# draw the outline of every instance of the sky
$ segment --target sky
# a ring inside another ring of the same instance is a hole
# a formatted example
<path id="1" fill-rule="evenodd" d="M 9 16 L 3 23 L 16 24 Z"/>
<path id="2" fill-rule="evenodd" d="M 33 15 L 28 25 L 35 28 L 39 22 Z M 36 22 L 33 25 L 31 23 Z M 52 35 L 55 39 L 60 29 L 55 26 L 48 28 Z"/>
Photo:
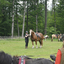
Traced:
<path id="1" fill-rule="evenodd" d="M 51 10 L 52 6 L 52 0 L 50 0 L 47 2 L 48 6 L 47 5 L 48 10 Z"/>
<path id="2" fill-rule="evenodd" d="M 52 6 L 52 0 L 48 0 L 47 3 L 47 9 L 50 10 L 51 10 Z M 20 3 L 22 3 L 21 0 Z"/>

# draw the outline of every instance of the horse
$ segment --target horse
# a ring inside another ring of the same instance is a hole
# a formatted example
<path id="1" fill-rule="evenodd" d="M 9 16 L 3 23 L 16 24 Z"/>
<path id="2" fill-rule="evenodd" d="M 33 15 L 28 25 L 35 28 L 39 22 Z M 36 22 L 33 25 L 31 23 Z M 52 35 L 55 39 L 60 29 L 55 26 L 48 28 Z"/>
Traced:
<path id="1" fill-rule="evenodd" d="M 44 37 L 46 42 L 47 37 L 48 39 L 49 37 L 50 36 L 46 35 Z"/>
<path id="2" fill-rule="evenodd" d="M 64 34 L 60 34 L 60 39 L 58 40 L 63 41 L 63 38 Z"/>
<path id="3" fill-rule="evenodd" d="M 61 37 L 60 34 L 56 35 L 57 34 L 52 34 L 51 39 L 52 42 L 53 40 L 53 38 L 57 38 L 58 40 L 59 42 Z"/>
<path id="4" fill-rule="evenodd" d="M 34 48 L 34 44 L 33 41 L 35 41 L 36 47 L 37 48 L 38 48 L 37 43 L 38 40 L 40 44 L 40 49 L 43 45 L 43 41 L 44 37 L 42 33 L 37 33 L 37 34 L 32 30 L 30 29 L 29 33 L 30 31 L 30 38 L 32 42 L 32 46 L 33 44 L 32 48 Z"/>
<path id="5" fill-rule="evenodd" d="M 0 64 L 54 64 L 54 62 L 48 59 L 43 58 L 39 58 L 35 59 L 25 56 L 13 56 L 13 57 L 10 55 L 2 51 L 0 51 Z"/>

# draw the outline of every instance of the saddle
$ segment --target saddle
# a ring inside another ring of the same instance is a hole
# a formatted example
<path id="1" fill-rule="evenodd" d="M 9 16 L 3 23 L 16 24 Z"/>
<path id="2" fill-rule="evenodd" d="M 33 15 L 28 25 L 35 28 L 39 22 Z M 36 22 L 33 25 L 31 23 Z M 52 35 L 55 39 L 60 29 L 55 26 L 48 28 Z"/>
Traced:
<path id="1" fill-rule="evenodd" d="M 36 33 L 36 36 L 40 38 L 41 38 L 39 34 Z"/>

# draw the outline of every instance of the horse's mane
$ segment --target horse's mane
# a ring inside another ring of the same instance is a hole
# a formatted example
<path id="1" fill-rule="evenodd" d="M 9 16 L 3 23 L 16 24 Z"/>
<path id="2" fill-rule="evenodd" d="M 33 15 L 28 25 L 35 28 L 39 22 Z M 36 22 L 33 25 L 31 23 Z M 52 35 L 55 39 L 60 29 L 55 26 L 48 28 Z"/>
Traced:
<path id="1" fill-rule="evenodd" d="M 0 64 L 11 64 L 12 62 L 12 57 L 6 53 L 5 54 L 2 50 L 0 53 Z"/>
<path id="2" fill-rule="evenodd" d="M 35 33 L 33 30 L 31 31 L 34 33 Z"/>
<path id="3" fill-rule="evenodd" d="M 32 35 L 36 33 L 32 30 L 31 38 L 32 37 L 34 36 Z"/>

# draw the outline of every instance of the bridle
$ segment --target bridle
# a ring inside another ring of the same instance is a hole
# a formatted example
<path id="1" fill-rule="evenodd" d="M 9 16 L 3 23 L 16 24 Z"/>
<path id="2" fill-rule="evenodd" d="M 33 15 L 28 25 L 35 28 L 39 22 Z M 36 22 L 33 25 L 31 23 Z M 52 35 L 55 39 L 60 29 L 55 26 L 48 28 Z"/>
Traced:
<path id="1" fill-rule="evenodd" d="M 17 64 L 25 64 L 25 60 L 23 56 L 19 56 L 21 57 L 17 58 L 19 61 L 19 63 Z M 12 60 L 11 64 L 15 64 L 13 63 L 14 59 L 14 58 L 12 58 Z"/>

